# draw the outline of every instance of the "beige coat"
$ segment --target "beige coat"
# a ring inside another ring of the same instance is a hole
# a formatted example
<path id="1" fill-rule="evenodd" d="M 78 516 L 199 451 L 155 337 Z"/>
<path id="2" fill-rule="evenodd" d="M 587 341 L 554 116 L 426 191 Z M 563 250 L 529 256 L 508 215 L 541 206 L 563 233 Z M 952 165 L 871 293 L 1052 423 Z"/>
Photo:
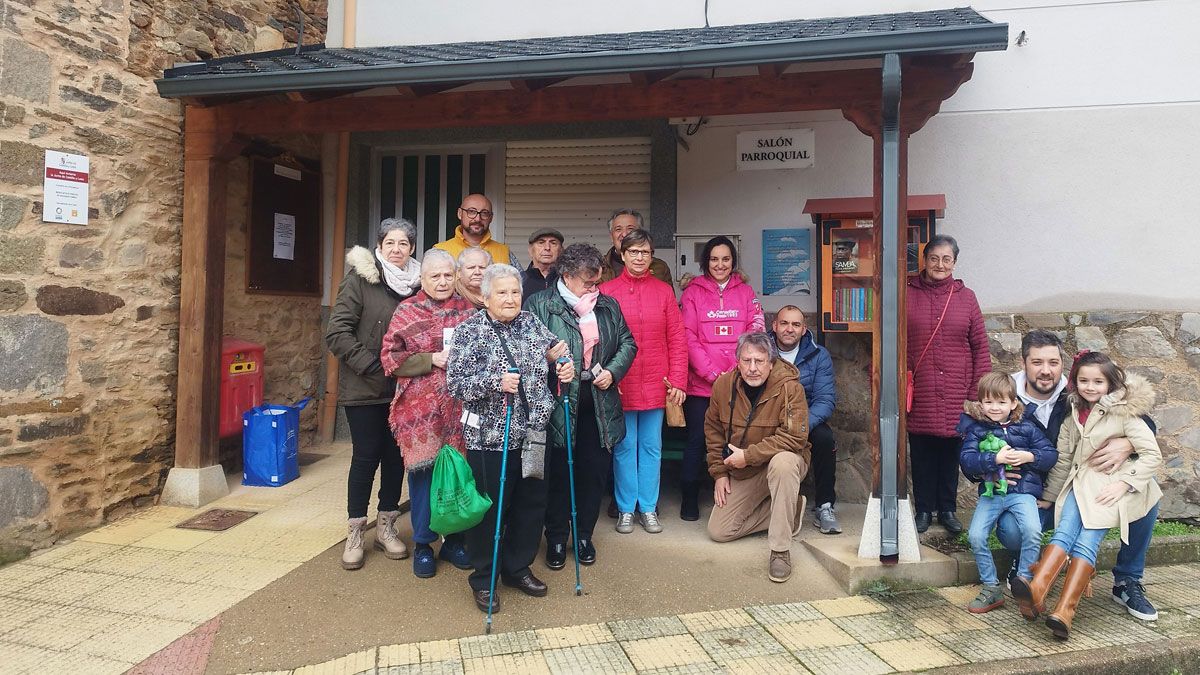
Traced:
<path id="1" fill-rule="evenodd" d="M 1162 497 L 1162 493 L 1154 478 L 1156 471 L 1162 463 L 1162 456 L 1154 435 L 1141 416 L 1149 413 L 1155 401 L 1153 389 L 1145 379 L 1136 375 L 1128 375 L 1125 389 L 1108 393 L 1095 405 L 1084 425 L 1078 423 L 1079 397 L 1074 392 L 1068 397 L 1071 407 L 1070 418 L 1064 421 L 1058 440 L 1059 458 L 1046 483 L 1045 498 L 1061 504 L 1068 492 L 1074 490 L 1084 527 L 1091 529 L 1120 527 L 1122 541 L 1128 543 L 1128 524 L 1145 516 Z M 1110 438 L 1126 438 L 1133 444 L 1134 454 L 1111 475 L 1096 471 L 1087 464 L 1089 457 Z M 1117 481 L 1127 482 L 1135 491 L 1126 494 L 1112 506 L 1101 506 L 1095 503 L 1096 495 L 1106 486 Z M 1056 525 L 1062 512 L 1060 507 L 1055 516 Z"/>

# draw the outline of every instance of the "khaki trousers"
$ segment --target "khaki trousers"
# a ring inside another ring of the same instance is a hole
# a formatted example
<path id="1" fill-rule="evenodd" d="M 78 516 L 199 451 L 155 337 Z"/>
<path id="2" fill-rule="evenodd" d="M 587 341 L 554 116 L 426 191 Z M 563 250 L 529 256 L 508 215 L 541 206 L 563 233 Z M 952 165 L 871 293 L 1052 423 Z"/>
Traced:
<path id="1" fill-rule="evenodd" d="M 802 523 L 802 501 L 799 495 L 801 483 L 807 471 L 803 459 L 795 453 L 782 452 L 772 457 L 765 470 L 749 478 L 740 480 L 731 478 L 731 488 L 725 506 L 714 506 L 708 525 L 709 536 L 716 542 L 726 542 L 766 530 L 770 549 L 777 552 L 790 551 L 792 538 Z"/>

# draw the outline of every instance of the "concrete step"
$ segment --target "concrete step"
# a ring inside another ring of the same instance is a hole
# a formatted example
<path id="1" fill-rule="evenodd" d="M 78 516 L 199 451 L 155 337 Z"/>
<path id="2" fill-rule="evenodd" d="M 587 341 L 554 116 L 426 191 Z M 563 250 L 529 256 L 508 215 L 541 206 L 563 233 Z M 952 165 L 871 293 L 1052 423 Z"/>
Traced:
<path id="1" fill-rule="evenodd" d="M 804 539 L 803 544 L 848 593 L 857 594 L 876 580 L 887 580 L 898 588 L 917 588 L 950 586 L 958 583 L 958 561 L 927 546 L 920 546 L 920 561 L 901 562 L 893 565 L 884 565 L 877 559 L 860 558 L 858 554 L 858 540 L 839 538 L 814 539 Z"/>

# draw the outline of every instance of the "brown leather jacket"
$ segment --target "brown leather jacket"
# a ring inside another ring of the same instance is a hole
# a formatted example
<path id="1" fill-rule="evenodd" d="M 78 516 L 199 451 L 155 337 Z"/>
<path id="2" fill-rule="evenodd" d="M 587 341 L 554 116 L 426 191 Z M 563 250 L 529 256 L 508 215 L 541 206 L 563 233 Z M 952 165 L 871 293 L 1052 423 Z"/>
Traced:
<path id="1" fill-rule="evenodd" d="M 769 375 L 764 389 L 753 409 L 742 386 L 743 380 L 736 368 L 719 376 L 714 383 L 709 407 L 705 419 L 705 432 L 709 473 L 715 479 L 726 475 L 738 480 L 750 477 L 765 469 L 771 457 L 780 452 L 792 452 L 801 456 L 803 475 L 811 463 L 811 445 L 808 438 L 808 408 L 797 368 L 783 359 L 777 359 Z M 730 443 L 745 450 L 747 466 L 741 469 L 730 469 L 723 463 L 722 450 Z"/>

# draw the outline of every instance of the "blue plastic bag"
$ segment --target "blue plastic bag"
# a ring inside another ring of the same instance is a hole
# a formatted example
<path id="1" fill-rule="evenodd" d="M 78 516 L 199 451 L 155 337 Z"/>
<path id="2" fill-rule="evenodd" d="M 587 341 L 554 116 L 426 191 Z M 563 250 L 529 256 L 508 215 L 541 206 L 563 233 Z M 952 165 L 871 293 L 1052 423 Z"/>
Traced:
<path id="1" fill-rule="evenodd" d="M 311 399 L 306 398 L 291 406 L 264 404 L 243 413 L 243 458 L 244 468 L 242 484 L 246 486 L 260 486 L 279 487 L 299 477 L 298 445 L 299 413 Z"/>

